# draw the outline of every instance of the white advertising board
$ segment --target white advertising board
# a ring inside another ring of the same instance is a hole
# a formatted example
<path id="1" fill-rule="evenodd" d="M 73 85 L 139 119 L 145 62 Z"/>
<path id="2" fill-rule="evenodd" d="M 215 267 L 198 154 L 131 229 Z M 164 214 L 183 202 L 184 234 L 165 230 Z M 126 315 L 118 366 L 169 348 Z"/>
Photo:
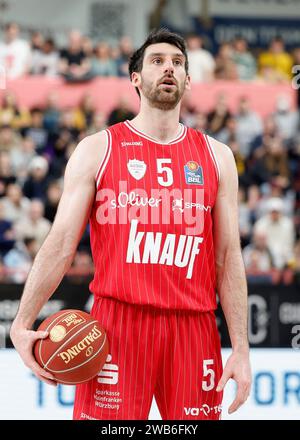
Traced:
<path id="1" fill-rule="evenodd" d="M 235 385 L 232 380 L 227 384 L 224 395 L 222 419 L 250 419 L 254 420 L 263 419 L 281 419 L 300 420 L 300 351 L 293 349 L 251 349 L 251 359 L 253 378 L 253 384 L 251 394 L 245 405 L 232 415 L 228 416 L 228 407 L 234 398 L 235 390 Z M 72 409 L 74 394 L 74 387 L 64 386 L 52 387 L 37 380 L 23 364 L 17 353 L 12 349 L 1 349 L 0 354 L 0 419 L 5 420 L 27 419 L 31 420 L 46 419 L 56 420 L 61 419 L 72 419 Z M 161 419 L 154 399 L 148 420 Z M 224 363 L 230 354 L 230 350 L 226 349 L 222 351 Z"/>

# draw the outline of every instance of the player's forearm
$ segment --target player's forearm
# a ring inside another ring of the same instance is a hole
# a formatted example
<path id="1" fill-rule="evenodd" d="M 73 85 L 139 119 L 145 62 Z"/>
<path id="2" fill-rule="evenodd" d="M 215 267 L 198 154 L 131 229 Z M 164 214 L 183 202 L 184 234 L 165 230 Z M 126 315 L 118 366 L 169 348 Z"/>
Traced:
<path id="1" fill-rule="evenodd" d="M 37 254 L 25 284 L 23 293 L 17 315 L 15 319 L 14 326 L 19 326 L 31 328 L 38 314 L 43 306 L 54 292 L 58 286 L 67 270 L 68 270 L 72 262 L 75 250 L 66 244 L 66 237 L 58 234 L 52 234 L 51 231 Z"/>
<path id="2" fill-rule="evenodd" d="M 228 249 L 223 259 L 216 264 L 217 270 L 217 290 L 222 308 L 223 312 L 225 316 L 232 345 L 233 350 L 242 351 L 248 351 L 249 347 L 248 343 L 247 324 L 248 311 L 247 308 L 247 286 L 244 266 L 240 249 L 236 248 L 237 249 Z"/>

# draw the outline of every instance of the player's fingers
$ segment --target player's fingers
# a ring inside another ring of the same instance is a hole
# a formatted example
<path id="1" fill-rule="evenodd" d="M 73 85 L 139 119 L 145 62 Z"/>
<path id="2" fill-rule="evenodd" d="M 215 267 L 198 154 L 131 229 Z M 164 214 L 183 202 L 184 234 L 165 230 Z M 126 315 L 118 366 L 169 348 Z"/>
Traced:
<path id="1" fill-rule="evenodd" d="M 52 386 L 57 386 L 57 382 L 53 381 L 54 380 L 47 379 L 44 377 L 36 373 L 35 372 L 36 377 L 40 380 Z"/>
<path id="2" fill-rule="evenodd" d="M 250 388 L 249 382 L 245 380 L 243 381 L 238 382 L 238 387 L 237 394 L 235 399 L 229 408 L 228 413 L 230 414 L 236 411 L 247 399 L 249 394 Z"/>
<path id="3" fill-rule="evenodd" d="M 53 375 L 42 368 L 37 364 L 35 364 L 31 366 L 31 370 L 36 374 L 40 375 L 41 376 L 45 379 L 49 379 L 50 380 L 55 381 L 55 377 Z"/>
<path id="4" fill-rule="evenodd" d="M 35 374 L 38 374 L 44 378 L 50 379 L 51 380 L 55 380 L 54 376 L 50 373 L 45 370 L 41 367 L 40 368 L 39 364 L 34 361 L 35 362 L 31 364 L 31 367 L 30 367 Z"/>
<path id="5" fill-rule="evenodd" d="M 43 376 L 43 377 L 51 380 L 55 380 L 54 376 L 49 372 L 48 372 L 45 370 L 38 364 L 33 356 L 34 355 L 27 355 L 25 359 L 24 357 L 24 361 L 25 365 L 29 368 L 37 375 Z"/>
<path id="6" fill-rule="evenodd" d="M 49 333 L 45 331 L 31 331 L 31 336 L 34 341 L 40 339 L 44 339 L 48 337 Z"/>
<path id="7" fill-rule="evenodd" d="M 218 392 L 223 390 L 226 384 L 231 377 L 232 376 L 231 372 L 227 369 L 225 368 L 217 386 L 216 391 Z"/>

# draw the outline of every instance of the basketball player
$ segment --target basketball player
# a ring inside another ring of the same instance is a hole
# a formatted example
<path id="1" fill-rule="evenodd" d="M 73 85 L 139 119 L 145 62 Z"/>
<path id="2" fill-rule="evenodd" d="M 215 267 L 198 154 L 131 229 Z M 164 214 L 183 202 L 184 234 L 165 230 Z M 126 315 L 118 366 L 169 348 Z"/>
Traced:
<path id="1" fill-rule="evenodd" d="M 140 111 L 135 118 L 112 126 L 81 141 L 67 164 L 64 181 L 64 190 L 52 228 L 37 256 L 27 280 L 18 312 L 11 329 L 11 338 L 25 364 L 42 380 L 55 384 L 54 378 L 37 365 L 32 355 L 32 347 L 36 339 L 46 337 L 48 333 L 31 331 L 32 326 L 41 308 L 56 289 L 72 262 L 79 240 L 89 219 L 91 230 L 91 245 L 95 266 L 95 274 L 90 286 L 95 298 L 91 314 L 98 319 L 106 331 L 110 346 L 110 351 L 103 369 L 95 379 L 77 386 L 74 408 L 74 419 L 148 419 L 153 395 L 163 419 L 220 420 L 223 389 L 230 377 L 237 382 L 237 393 L 228 413 L 235 412 L 248 397 L 251 379 L 247 333 L 247 289 L 240 247 L 237 200 L 238 179 L 233 155 L 227 146 L 179 122 L 180 102 L 185 90 L 191 87 L 184 39 L 164 29 L 152 32 L 144 44 L 132 56 L 129 67 L 131 82 L 140 96 Z M 233 351 L 223 371 L 219 338 L 214 311 L 217 291 L 228 325 Z"/>

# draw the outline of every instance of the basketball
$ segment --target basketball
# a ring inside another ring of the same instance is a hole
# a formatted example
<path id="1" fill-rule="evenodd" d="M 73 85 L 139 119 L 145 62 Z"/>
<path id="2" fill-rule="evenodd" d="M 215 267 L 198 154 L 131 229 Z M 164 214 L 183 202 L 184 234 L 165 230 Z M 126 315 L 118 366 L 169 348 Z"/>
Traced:
<path id="1" fill-rule="evenodd" d="M 109 347 L 106 333 L 97 320 L 87 313 L 79 310 L 68 309 L 70 310 L 62 310 L 45 319 L 40 325 L 38 330 L 46 331 L 50 334 L 47 338 L 38 340 L 34 346 L 34 355 L 39 365 L 54 376 L 58 383 L 73 385 L 85 382 L 96 376 L 101 370 L 107 358 Z"/>

